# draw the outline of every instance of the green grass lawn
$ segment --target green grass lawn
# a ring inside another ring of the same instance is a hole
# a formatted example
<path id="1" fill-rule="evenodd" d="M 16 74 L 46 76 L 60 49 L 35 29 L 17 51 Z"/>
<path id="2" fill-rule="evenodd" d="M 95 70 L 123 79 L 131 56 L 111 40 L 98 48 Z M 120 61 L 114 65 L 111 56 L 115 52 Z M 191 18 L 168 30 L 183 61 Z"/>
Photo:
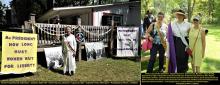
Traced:
<path id="1" fill-rule="evenodd" d="M 140 64 L 141 63 L 126 59 L 118 59 L 106 58 L 102 58 L 102 59 L 91 61 L 85 61 L 77 62 L 77 65 L 76 74 L 72 76 L 65 75 L 61 74 L 63 73 L 62 68 L 53 71 L 46 69 L 48 68 L 43 67 L 40 65 L 38 65 L 37 72 L 34 73 L 30 75 L 29 74 L 19 75 L 4 75 L 0 78 L 3 78 L 2 82 L 3 81 L 139 81 L 140 79 Z"/>
<path id="2" fill-rule="evenodd" d="M 205 25 L 207 26 L 203 26 L 209 30 L 209 31 L 206 38 L 206 47 L 205 58 L 203 60 L 201 67 L 201 72 L 207 73 L 208 72 L 212 72 L 210 73 L 216 72 L 220 72 L 220 64 L 219 66 L 220 62 L 220 26 L 214 25 Z M 146 71 L 147 66 L 149 57 L 149 51 L 145 52 L 141 52 L 142 57 L 141 66 L 141 73 L 145 73 Z M 158 58 L 156 62 L 155 61 L 154 69 L 158 70 Z M 189 71 L 187 72 L 192 72 L 191 64 L 189 62 Z"/>

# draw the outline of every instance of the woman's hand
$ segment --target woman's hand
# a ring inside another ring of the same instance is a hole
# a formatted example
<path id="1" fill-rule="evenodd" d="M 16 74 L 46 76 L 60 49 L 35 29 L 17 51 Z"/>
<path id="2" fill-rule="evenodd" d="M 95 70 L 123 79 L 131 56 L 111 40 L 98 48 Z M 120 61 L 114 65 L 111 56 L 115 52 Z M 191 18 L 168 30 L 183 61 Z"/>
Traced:
<path id="1" fill-rule="evenodd" d="M 72 56 L 75 57 L 76 55 L 76 53 L 74 51 Z"/>
<path id="2" fill-rule="evenodd" d="M 151 37 L 148 38 L 150 39 L 148 40 L 153 41 L 153 38 Z"/>

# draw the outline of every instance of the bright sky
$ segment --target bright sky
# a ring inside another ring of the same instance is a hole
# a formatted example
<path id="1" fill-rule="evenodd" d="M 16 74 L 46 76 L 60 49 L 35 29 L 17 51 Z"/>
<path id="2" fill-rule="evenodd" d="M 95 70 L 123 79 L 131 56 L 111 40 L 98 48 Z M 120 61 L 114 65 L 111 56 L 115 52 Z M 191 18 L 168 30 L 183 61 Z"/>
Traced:
<path id="1" fill-rule="evenodd" d="M 10 7 L 9 4 L 12 0 L 0 0 L 2 3 L 2 4 L 6 4 L 6 6 Z"/>

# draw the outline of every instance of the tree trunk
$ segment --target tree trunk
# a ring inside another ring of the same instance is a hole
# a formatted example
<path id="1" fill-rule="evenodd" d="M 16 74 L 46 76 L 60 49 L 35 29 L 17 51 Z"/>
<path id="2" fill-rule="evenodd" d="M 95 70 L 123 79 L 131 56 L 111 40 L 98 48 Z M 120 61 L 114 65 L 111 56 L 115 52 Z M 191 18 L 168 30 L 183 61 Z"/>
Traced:
<path id="1" fill-rule="evenodd" d="M 188 21 L 190 21 L 192 17 L 194 7 L 195 7 L 196 0 L 193 0 L 193 4 L 192 2 L 191 4 L 191 0 L 188 0 Z M 190 5 L 192 4 L 192 6 Z"/>

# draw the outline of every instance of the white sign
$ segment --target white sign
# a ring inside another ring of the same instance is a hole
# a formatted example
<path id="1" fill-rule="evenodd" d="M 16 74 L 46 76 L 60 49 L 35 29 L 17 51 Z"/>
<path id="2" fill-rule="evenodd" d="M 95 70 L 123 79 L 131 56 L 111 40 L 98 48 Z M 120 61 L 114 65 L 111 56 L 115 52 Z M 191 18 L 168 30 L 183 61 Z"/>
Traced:
<path id="1" fill-rule="evenodd" d="M 101 58 L 103 54 L 104 45 L 103 42 L 93 42 L 89 43 L 85 43 L 85 45 L 87 56 L 87 60 L 92 60 Z"/>
<path id="2" fill-rule="evenodd" d="M 139 32 L 139 28 L 137 27 L 117 27 L 117 57 L 134 57 L 138 56 L 138 44 L 139 36 L 138 38 Z"/>
<path id="3" fill-rule="evenodd" d="M 61 67 L 63 64 L 62 49 L 62 47 L 53 47 L 51 48 L 44 48 L 46 60 L 47 62 L 47 66 L 50 70 L 51 68 L 54 69 Z"/>

